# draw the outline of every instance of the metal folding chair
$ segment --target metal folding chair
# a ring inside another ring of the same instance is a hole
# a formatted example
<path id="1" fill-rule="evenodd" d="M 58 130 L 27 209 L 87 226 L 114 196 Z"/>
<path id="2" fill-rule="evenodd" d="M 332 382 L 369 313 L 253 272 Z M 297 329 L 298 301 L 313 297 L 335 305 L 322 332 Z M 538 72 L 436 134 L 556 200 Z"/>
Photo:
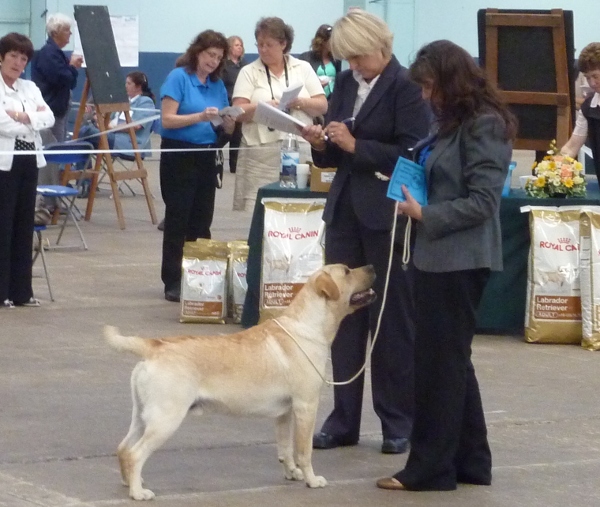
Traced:
<path id="1" fill-rule="evenodd" d="M 45 255 L 44 250 L 43 237 L 42 232 L 47 229 L 47 225 L 34 225 L 34 252 L 35 252 L 33 256 L 32 265 L 34 264 L 38 256 L 40 256 L 42 261 L 44 273 L 51 301 L 54 301 L 49 272 L 47 267 Z"/>
<path id="2" fill-rule="evenodd" d="M 47 161 L 59 164 L 70 164 L 76 168 L 70 172 L 79 172 L 78 182 L 84 177 L 91 155 L 91 151 L 93 147 L 92 143 L 80 141 L 81 142 L 57 143 L 50 144 L 44 147 L 44 151 L 56 151 L 61 153 L 46 153 L 45 157 Z M 75 201 L 79 193 L 78 189 L 69 186 L 57 185 L 39 185 L 36 192 L 45 197 L 52 197 L 56 198 L 59 204 L 64 206 L 66 210 L 61 226 L 59 234 L 55 244 L 50 246 L 49 248 L 71 247 L 71 245 L 60 245 L 60 241 L 68 221 L 71 220 L 75 226 L 79 234 L 83 248 L 87 251 L 88 247 L 74 212 L 75 206 Z"/>

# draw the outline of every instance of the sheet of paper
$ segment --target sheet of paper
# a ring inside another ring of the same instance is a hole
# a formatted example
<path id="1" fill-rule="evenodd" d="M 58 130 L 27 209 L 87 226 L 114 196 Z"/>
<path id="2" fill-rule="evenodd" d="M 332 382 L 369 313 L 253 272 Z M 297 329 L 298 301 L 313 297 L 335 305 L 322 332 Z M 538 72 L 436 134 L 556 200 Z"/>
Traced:
<path id="1" fill-rule="evenodd" d="M 255 122 L 280 131 L 289 133 L 298 134 L 306 124 L 299 120 L 265 102 L 258 102 L 253 118 Z"/>
<path id="2" fill-rule="evenodd" d="M 138 16 L 110 16 L 111 23 L 120 64 L 123 67 L 139 67 L 139 20 Z M 72 30 L 73 34 L 73 53 L 84 56 L 84 60 L 83 67 L 86 67 L 85 59 L 77 26 L 76 22 L 73 22 Z"/>
<path id="3" fill-rule="evenodd" d="M 278 108 L 283 111 L 287 109 L 290 102 L 298 97 L 299 94 L 304 84 L 300 83 L 299 84 L 293 85 L 283 90 L 281 98 L 279 102 Z"/>
<path id="4" fill-rule="evenodd" d="M 211 123 L 216 127 L 223 123 L 222 117 L 227 115 L 235 119 L 238 116 L 244 113 L 244 109 L 238 106 L 228 106 L 218 111 L 219 116 L 212 119 Z"/>

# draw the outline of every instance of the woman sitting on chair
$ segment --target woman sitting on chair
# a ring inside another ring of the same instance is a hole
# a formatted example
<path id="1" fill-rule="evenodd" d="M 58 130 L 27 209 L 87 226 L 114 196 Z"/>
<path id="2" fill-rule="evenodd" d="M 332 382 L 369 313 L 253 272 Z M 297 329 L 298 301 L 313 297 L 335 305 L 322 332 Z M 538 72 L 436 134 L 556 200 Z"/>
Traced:
<path id="1" fill-rule="evenodd" d="M 143 72 L 135 71 L 127 75 L 125 85 L 131 109 L 131 121 L 135 122 L 153 116 L 155 111 L 155 98 L 148 84 L 147 76 Z M 128 130 L 107 133 L 109 148 L 116 151 L 133 149 L 131 138 Z M 90 142 L 97 150 L 99 141 L 99 129 L 95 120 L 80 129 L 78 138 L 97 135 L 84 140 Z M 148 142 L 153 122 L 138 124 L 134 127 L 138 148 L 143 148 Z M 125 123 L 125 113 L 114 113 L 108 128 L 113 128 L 120 124 Z"/>
<path id="2" fill-rule="evenodd" d="M 125 85 L 130 104 L 131 116 L 131 121 L 135 122 L 153 116 L 155 112 L 155 98 L 149 86 L 147 77 L 143 72 L 133 71 L 127 75 Z M 107 133 L 109 149 L 119 152 L 133 149 L 131 137 L 128 129 Z M 98 150 L 100 137 L 95 114 L 93 121 L 82 127 L 79 131 L 78 138 L 84 138 Z M 138 149 L 148 148 L 153 122 L 140 123 L 134 127 Z M 126 122 L 125 113 L 113 113 L 109 126 L 110 129 Z M 86 179 L 81 181 L 80 197 L 84 198 L 88 196 L 91 180 Z M 133 157 L 133 153 L 126 153 L 126 156 Z M 82 170 L 83 166 L 77 169 Z M 95 136 L 89 138 L 86 136 Z"/>
<path id="3" fill-rule="evenodd" d="M 39 301 L 33 297 L 32 282 L 32 257 L 35 204 L 38 168 L 46 165 L 43 155 L 30 153 L 14 155 L 13 151 L 33 152 L 41 149 L 42 143 L 39 131 L 52 127 L 54 123 L 54 115 L 42 97 L 40 90 L 33 82 L 20 78 L 34 51 L 32 43 L 26 36 L 16 33 L 9 33 L 0 39 L 0 228 L 0 308 L 13 308 L 17 306 L 40 307 Z"/>

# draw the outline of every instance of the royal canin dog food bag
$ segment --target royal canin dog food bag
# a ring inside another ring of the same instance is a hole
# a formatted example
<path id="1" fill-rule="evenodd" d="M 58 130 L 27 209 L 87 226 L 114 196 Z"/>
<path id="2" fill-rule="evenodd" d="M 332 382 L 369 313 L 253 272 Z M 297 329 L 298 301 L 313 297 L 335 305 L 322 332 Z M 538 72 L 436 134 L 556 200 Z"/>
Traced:
<path id="1" fill-rule="evenodd" d="M 324 265 L 324 251 L 323 244 L 324 226 L 322 215 L 326 199 L 304 199 L 266 198 L 262 200 L 265 209 L 263 240 L 263 255 L 261 263 L 260 301 L 259 306 L 261 322 L 269 318 L 277 317 L 289 304 L 311 275 Z"/>
<path id="2" fill-rule="evenodd" d="M 241 323 L 244 304 L 248 286 L 246 277 L 249 248 L 246 241 L 239 240 L 228 242 L 229 253 L 228 274 L 228 287 L 229 315 L 232 319 L 233 323 Z"/>
<path id="3" fill-rule="evenodd" d="M 180 322 L 224 323 L 227 315 L 227 270 L 229 250 L 226 242 L 203 239 L 199 239 L 194 242 L 186 242 L 183 249 Z"/>
<path id="4" fill-rule="evenodd" d="M 580 278 L 580 243 L 579 222 L 580 208 L 568 206 L 562 207 L 543 207 L 525 206 L 520 211 L 530 213 L 530 225 L 531 247 L 529 256 L 525 324 L 525 338 L 528 342 L 545 343 L 579 344 L 582 338 L 582 324 Z"/>
<path id="5" fill-rule="evenodd" d="M 580 275 L 582 318 L 582 347 L 593 351 L 600 350 L 600 207 L 591 206 L 582 209 L 580 217 Z"/>

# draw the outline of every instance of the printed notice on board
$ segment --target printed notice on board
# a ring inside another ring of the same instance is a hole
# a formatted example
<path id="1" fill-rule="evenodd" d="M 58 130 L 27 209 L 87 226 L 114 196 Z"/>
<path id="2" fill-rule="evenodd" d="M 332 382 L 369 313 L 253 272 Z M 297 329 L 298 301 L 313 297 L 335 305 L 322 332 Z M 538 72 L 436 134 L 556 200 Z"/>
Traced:
<path id="1" fill-rule="evenodd" d="M 121 67 L 139 67 L 139 16 L 112 16 L 111 14 L 110 19 L 118 55 Z M 85 55 L 83 51 L 80 37 L 76 22 L 74 22 L 72 27 L 74 48 L 72 53 L 83 55 L 84 59 L 83 67 L 85 67 Z"/>

